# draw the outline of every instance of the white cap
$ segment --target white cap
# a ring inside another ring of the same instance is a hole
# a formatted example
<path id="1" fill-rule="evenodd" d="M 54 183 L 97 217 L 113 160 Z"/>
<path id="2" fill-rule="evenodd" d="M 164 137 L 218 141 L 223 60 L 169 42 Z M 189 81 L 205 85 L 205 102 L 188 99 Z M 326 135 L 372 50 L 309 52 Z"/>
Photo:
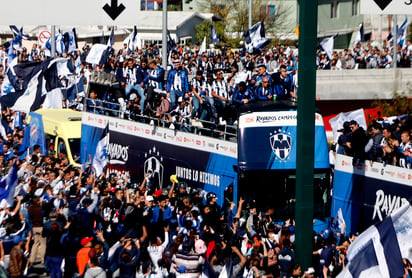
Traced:
<path id="1" fill-rule="evenodd" d="M 307 274 L 314 274 L 315 272 L 314 268 L 313 267 L 309 267 L 305 272 Z"/>
<path id="2" fill-rule="evenodd" d="M 153 196 L 149 195 L 150 196 L 146 196 L 146 201 L 151 202 L 155 201 L 154 200 Z"/>

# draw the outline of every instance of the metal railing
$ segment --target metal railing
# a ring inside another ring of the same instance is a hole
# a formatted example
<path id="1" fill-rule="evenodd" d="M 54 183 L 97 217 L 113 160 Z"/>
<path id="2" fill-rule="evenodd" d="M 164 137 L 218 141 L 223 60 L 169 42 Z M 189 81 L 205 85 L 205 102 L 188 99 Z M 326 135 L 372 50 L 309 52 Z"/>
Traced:
<path id="1" fill-rule="evenodd" d="M 162 118 L 143 114 L 135 114 L 127 110 L 125 103 L 123 104 L 99 100 L 100 99 L 94 99 L 94 101 L 102 102 L 102 105 L 91 105 L 87 102 L 91 98 L 85 98 L 84 105 L 84 111 L 92 113 L 101 114 L 112 117 L 127 120 L 137 121 L 146 124 L 153 125 L 165 128 L 169 128 L 185 132 L 188 132 L 204 136 L 207 136 L 235 142 L 237 141 L 237 130 L 238 128 L 236 124 L 232 125 L 197 119 L 187 118 L 189 117 L 184 118 L 184 122 L 174 122 L 171 120 L 172 116 L 170 112 L 163 114 Z"/>

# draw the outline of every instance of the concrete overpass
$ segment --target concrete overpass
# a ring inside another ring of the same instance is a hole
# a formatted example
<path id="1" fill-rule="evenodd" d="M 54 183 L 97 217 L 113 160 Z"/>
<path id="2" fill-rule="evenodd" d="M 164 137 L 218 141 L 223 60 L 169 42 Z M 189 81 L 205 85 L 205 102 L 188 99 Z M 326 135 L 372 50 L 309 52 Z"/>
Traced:
<path id="1" fill-rule="evenodd" d="M 393 95 L 393 92 L 409 92 L 412 88 L 412 68 L 400 68 L 396 69 L 382 69 L 370 69 L 348 70 L 342 70 L 338 71 L 334 70 L 317 70 L 317 95 L 320 100 L 366 100 L 387 99 L 391 99 Z"/>
<path id="2" fill-rule="evenodd" d="M 393 92 L 408 92 L 408 96 L 412 97 L 412 68 L 399 68 L 394 71 L 393 69 L 374 69 L 342 70 L 338 71 L 332 70 L 317 70 L 317 95 L 318 99 L 316 105 L 324 116 L 328 116 L 361 108 L 374 108 L 373 102 L 378 99 L 383 100 L 391 100 L 393 96 Z"/>

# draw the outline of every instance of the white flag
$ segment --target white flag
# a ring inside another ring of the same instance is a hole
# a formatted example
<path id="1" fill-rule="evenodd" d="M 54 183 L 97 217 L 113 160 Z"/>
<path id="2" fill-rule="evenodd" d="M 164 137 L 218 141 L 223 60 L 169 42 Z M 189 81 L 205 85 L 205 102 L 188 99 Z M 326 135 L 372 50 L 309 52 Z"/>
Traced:
<path id="1" fill-rule="evenodd" d="M 204 37 L 203 41 L 199 50 L 199 51 L 198 55 L 202 55 L 202 52 L 203 54 L 206 50 L 206 37 Z"/>
<path id="2" fill-rule="evenodd" d="M 338 139 L 336 138 L 340 135 L 339 134 L 338 130 L 342 128 L 345 121 L 349 121 L 354 120 L 362 127 L 366 130 L 367 128 L 366 120 L 363 109 L 359 109 L 352 111 L 343 113 L 339 113 L 336 117 L 330 119 L 329 121 L 333 131 L 334 139 Z"/>

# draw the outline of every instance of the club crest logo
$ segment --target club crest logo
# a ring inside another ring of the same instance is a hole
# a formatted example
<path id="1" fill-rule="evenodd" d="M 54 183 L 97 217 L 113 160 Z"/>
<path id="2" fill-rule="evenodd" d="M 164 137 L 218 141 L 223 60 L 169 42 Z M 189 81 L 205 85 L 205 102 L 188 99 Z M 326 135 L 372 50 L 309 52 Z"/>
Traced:
<path id="1" fill-rule="evenodd" d="M 149 151 L 145 153 L 145 157 L 146 159 L 144 163 L 144 172 L 147 176 L 150 186 L 156 190 L 162 188 L 163 186 L 163 175 L 164 173 L 163 158 L 158 151 L 154 145 L 153 148 L 149 149 Z"/>
<path id="2" fill-rule="evenodd" d="M 286 133 L 280 129 L 272 133 L 270 133 L 270 142 L 271 148 L 274 154 L 275 154 L 277 158 L 283 161 L 288 159 L 290 153 L 292 148 L 292 138 L 289 133 Z"/>

